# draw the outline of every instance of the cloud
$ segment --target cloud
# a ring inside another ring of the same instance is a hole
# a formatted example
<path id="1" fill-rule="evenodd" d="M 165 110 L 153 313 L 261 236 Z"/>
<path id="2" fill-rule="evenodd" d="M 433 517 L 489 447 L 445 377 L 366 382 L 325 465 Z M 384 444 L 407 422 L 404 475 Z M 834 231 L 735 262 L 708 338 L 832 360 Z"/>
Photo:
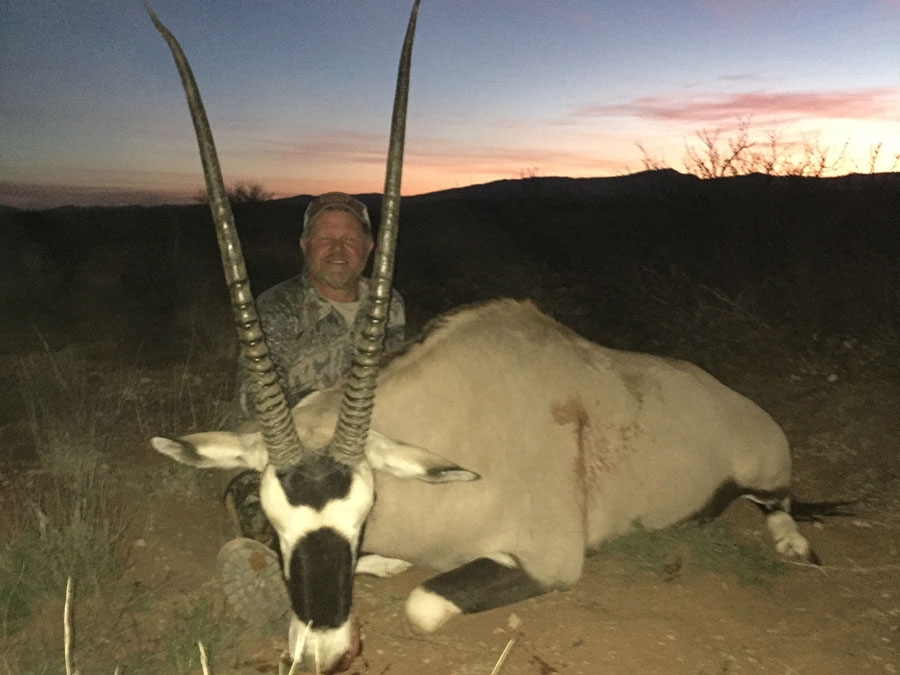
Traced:
<path id="1" fill-rule="evenodd" d="M 607 156 L 602 145 L 585 141 L 577 145 L 534 142 L 508 143 L 485 143 L 453 141 L 430 138 L 407 146 L 409 172 L 426 171 L 438 180 L 441 175 L 445 177 L 469 177 L 469 182 L 520 177 L 525 173 L 535 172 L 539 175 L 559 175 L 578 176 L 619 173 L 623 168 L 622 160 Z M 440 189 L 440 184 L 433 189 Z"/>
<path id="2" fill-rule="evenodd" d="M 721 75 L 717 78 L 719 81 L 732 83 L 735 82 L 747 82 L 760 80 L 760 75 L 757 73 L 728 73 Z"/>
<path id="3" fill-rule="evenodd" d="M 289 142 L 268 139 L 256 140 L 260 156 L 273 156 L 285 161 L 300 162 L 314 166 L 320 163 L 384 163 L 387 150 L 387 136 L 383 134 L 361 132 L 356 130 L 336 130 L 331 129 L 314 131 L 309 134 L 309 140 Z"/>
<path id="4" fill-rule="evenodd" d="M 712 123 L 746 118 L 784 120 L 800 118 L 873 120 L 878 119 L 896 119 L 900 113 L 900 91 L 896 88 L 873 88 L 848 91 L 820 91 L 713 93 L 707 94 L 657 96 L 636 98 L 624 103 L 612 105 L 586 105 L 572 112 L 575 117 L 631 117 L 660 121 L 685 121 L 695 123 Z"/>
<path id="5" fill-rule="evenodd" d="M 525 168 L 539 167 L 542 174 L 580 170 L 584 172 L 620 171 L 623 163 L 607 160 L 598 154 L 596 147 L 582 145 L 579 149 L 563 149 L 551 143 L 537 144 L 517 143 L 511 144 L 453 140 L 432 135 L 424 137 L 420 135 L 406 140 L 404 182 L 424 173 L 434 176 L 438 171 L 448 176 L 469 175 L 497 177 L 515 177 Z M 350 167 L 355 167 L 353 179 L 360 178 L 359 170 L 365 171 L 371 184 L 376 187 L 381 184 L 387 149 L 387 136 L 354 131 L 330 131 L 310 134 L 311 140 L 291 142 L 264 141 L 264 155 L 298 165 L 294 175 L 306 180 L 321 174 L 329 167 L 338 167 L 345 171 Z M 442 189 L 444 185 L 434 184 L 431 189 Z"/>

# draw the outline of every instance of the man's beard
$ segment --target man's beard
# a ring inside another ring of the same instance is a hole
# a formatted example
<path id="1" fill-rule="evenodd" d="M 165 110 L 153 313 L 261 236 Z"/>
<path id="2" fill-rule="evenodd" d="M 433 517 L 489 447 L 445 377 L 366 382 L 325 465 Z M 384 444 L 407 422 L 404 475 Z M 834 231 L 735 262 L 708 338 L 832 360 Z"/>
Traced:
<path id="1" fill-rule="evenodd" d="M 360 275 L 360 271 L 354 269 L 347 265 L 329 265 L 325 264 L 321 269 L 314 272 L 315 276 L 325 285 L 336 290 L 351 290 L 356 287 L 356 282 Z"/>

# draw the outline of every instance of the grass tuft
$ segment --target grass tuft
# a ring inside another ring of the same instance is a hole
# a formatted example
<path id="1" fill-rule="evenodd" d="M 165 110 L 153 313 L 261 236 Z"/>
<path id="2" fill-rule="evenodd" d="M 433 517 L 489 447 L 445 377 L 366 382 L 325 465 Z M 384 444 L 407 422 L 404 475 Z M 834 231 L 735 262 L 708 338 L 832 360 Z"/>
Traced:
<path id="1" fill-rule="evenodd" d="M 650 572 L 662 575 L 668 580 L 675 578 L 688 566 L 701 572 L 733 573 L 741 583 L 752 585 L 762 585 L 785 571 L 785 566 L 757 546 L 743 541 L 736 536 L 727 522 L 716 520 L 702 525 L 696 521 L 688 521 L 660 530 L 649 530 L 638 526 L 631 532 L 604 543 L 600 551 L 601 555 L 621 560 L 631 569 L 642 572 Z"/>
<path id="2" fill-rule="evenodd" d="M 33 611 L 46 599 L 61 596 L 69 576 L 75 577 L 86 590 L 99 594 L 106 583 L 118 578 L 123 566 L 122 551 L 126 529 L 133 510 L 111 491 L 108 467 L 100 463 L 96 455 L 81 455 L 78 463 L 73 458 L 68 475 L 49 472 L 35 478 L 36 498 L 17 509 L 18 533 L 0 547 L 0 627 L 4 636 L 11 635 L 21 628 Z"/>
<path id="3" fill-rule="evenodd" d="M 0 638 L 17 633 L 45 599 L 61 597 L 70 576 L 88 593 L 99 593 L 107 583 L 120 577 L 125 533 L 135 506 L 113 490 L 114 478 L 104 453 L 115 441 L 111 431 L 116 428 L 125 399 L 114 393 L 112 399 L 98 392 L 99 375 L 91 369 L 88 359 L 70 349 L 55 353 L 46 348 L 43 352 L 17 358 L 19 389 L 22 395 L 38 464 L 21 483 L 23 488 L 9 514 L 10 534 L 0 545 Z"/>

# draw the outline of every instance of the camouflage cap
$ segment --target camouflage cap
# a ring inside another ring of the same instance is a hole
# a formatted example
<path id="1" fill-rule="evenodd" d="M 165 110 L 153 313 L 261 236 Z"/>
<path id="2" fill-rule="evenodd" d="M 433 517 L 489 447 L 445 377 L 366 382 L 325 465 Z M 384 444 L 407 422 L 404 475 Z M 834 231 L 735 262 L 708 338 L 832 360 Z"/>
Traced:
<path id="1" fill-rule="evenodd" d="M 305 212 L 303 227 L 304 236 L 315 220 L 323 211 L 335 209 L 345 210 L 353 215 L 360 223 L 367 234 L 371 235 L 371 224 L 366 206 L 360 201 L 347 193 L 339 192 L 328 192 L 311 201 Z"/>

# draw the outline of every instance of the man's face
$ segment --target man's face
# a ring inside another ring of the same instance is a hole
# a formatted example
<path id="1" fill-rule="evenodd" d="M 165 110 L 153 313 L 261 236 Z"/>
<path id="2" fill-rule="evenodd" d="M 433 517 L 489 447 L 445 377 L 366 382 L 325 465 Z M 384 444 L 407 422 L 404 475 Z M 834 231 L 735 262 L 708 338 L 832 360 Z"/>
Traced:
<path id="1" fill-rule="evenodd" d="M 338 301 L 352 301 L 357 299 L 358 280 L 374 245 L 371 238 L 367 236 L 358 220 L 349 212 L 339 209 L 329 209 L 320 213 L 305 236 L 301 237 L 300 244 L 305 258 L 307 273 L 314 286 L 328 299 Z"/>

